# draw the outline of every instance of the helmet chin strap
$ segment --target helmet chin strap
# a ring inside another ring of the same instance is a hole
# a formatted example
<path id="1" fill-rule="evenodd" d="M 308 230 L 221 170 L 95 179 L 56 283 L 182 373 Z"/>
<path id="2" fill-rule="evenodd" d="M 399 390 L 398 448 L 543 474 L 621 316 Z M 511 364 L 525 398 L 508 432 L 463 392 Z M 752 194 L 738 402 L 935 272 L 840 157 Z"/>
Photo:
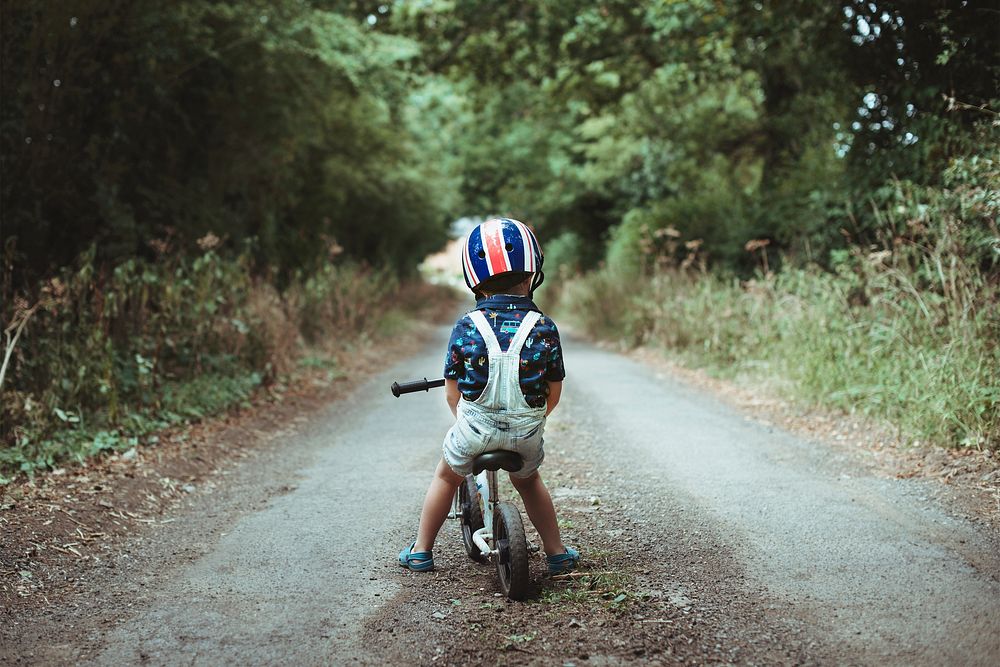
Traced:
<path id="1" fill-rule="evenodd" d="M 531 286 L 529 290 L 529 298 L 533 299 L 534 292 L 544 281 L 544 273 L 540 268 L 535 274 L 533 278 Z"/>

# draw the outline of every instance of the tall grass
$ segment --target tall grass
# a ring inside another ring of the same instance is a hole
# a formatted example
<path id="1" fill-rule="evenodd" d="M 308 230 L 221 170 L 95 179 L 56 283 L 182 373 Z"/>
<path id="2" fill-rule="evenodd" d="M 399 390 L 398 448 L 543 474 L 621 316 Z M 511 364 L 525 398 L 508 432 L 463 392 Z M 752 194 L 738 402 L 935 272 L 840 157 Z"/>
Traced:
<path id="1" fill-rule="evenodd" d="M 142 435 L 180 421 L 200 418 L 246 400 L 257 387 L 292 372 L 305 354 L 330 358 L 378 326 L 400 285 L 390 273 L 345 263 L 331 263 L 313 275 L 297 277 L 283 292 L 253 273 L 249 254 L 226 259 L 216 253 L 209 238 L 196 258 L 162 252 L 157 261 L 131 260 L 111 270 L 97 269 L 92 251 L 81 258 L 77 267 L 47 281 L 33 302 L 21 295 L 4 301 L 2 315 L 7 326 L 3 352 L 10 353 L 7 368 L 0 380 L 0 483 L 16 471 L 30 472 L 70 459 L 80 460 L 103 450 L 132 446 Z"/>
<path id="2" fill-rule="evenodd" d="M 762 268 L 756 278 L 747 281 L 683 267 L 669 257 L 644 271 L 607 267 L 570 281 L 561 291 L 560 310 L 595 336 L 631 345 L 644 344 L 665 347 L 689 362 L 730 374 L 782 377 L 796 398 L 888 420 L 910 439 L 956 447 L 1000 448 L 1000 234 L 995 223 L 1000 201 L 989 185 L 998 181 L 995 162 L 986 172 L 993 175 L 973 185 L 938 191 L 919 190 L 898 183 L 894 206 L 883 209 L 884 243 L 873 247 L 852 246 L 834 255 L 832 271 L 813 266 L 787 267 L 776 275 Z"/>

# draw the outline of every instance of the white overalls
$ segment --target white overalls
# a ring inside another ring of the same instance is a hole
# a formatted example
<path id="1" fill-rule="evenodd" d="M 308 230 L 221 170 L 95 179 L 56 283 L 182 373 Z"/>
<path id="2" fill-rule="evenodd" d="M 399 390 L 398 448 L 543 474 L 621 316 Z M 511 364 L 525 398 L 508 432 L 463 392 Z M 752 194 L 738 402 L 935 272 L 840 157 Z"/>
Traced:
<path id="1" fill-rule="evenodd" d="M 544 458 L 543 441 L 546 407 L 532 407 L 527 404 L 521 389 L 519 379 L 520 353 L 540 316 L 539 312 L 529 311 L 521 323 L 507 350 L 502 352 L 493 330 L 482 311 L 476 310 L 470 313 L 470 318 L 486 343 L 488 355 L 488 372 L 487 383 L 480 396 L 474 401 L 459 399 L 456 424 L 447 432 L 443 446 L 444 459 L 457 474 L 468 475 L 472 473 L 472 460 L 484 452 L 498 450 L 507 450 L 519 453 L 525 461 L 521 471 L 511 474 L 516 477 L 528 477 L 536 471 Z"/>

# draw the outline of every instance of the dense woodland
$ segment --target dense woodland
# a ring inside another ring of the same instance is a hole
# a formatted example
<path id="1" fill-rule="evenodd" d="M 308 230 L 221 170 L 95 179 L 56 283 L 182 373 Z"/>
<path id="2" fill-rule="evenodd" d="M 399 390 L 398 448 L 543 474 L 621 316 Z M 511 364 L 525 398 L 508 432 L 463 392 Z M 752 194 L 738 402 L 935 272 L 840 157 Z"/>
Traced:
<path id="1" fill-rule="evenodd" d="M 2 5 L 2 108 L 0 112 L 4 350 L 0 464 L 26 471 L 136 442 L 142 434 L 237 401 L 289 370 L 288 349 L 325 341 L 333 331 L 372 326 L 398 281 L 411 279 L 420 260 L 445 243 L 451 221 L 464 216 L 510 215 L 534 224 L 545 245 L 553 306 L 582 317 L 610 304 L 622 306 L 590 323 L 594 334 L 699 351 L 701 362 L 732 365 L 747 357 L 794 359 L 816 334 L 865 342 L 864 348 L 819 347 L 826 364 L 774 367 L 813 387 L 816 401 L 884 407 L 876 412 L 946 445 L 996 446 L 1000 437 L 998 292 L 1000 181 L 1000 3 L 994 1 L 891 0 L 864 2 L 692 0 L 685 2 L 431 0 L 389 3 L 311 0 L 154 2 L 150 0 L 24 1 Z M 920 371 L 926 395 L 883 380 Z M 788 307 L 800 314 L 815 302 L 826 308 L 813 319 L 770 319 Z M 903 417 L 929 401 L 937 406 L 912 425 Z M 884 356 L 902 348 L 898 359 L 924 359 L 915 371 Z M 853 363 L 860 375 L 828 380 Z"/>

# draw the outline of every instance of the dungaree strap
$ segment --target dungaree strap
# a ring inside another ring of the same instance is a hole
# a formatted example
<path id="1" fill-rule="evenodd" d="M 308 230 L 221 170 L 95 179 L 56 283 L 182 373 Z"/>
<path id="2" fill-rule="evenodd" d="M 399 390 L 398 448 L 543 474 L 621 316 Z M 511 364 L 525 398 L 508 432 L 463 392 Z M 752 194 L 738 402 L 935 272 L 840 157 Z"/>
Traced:
<path id="1" fill-rule="evenodd" d="M 484 339 L 488 353 L 491 358 L 498 358 L 502 353 L 497 339 L 483 312 L 477 309 L 468 314 Z"/>
<path id="2" fill-rule="evenodd" d="M 526 315 L 508 348 L 508 352 L 511 352 L 519 356 L 521 349 L 530 333 L 541 316 L 537 311 L 529 311 Z"/>

